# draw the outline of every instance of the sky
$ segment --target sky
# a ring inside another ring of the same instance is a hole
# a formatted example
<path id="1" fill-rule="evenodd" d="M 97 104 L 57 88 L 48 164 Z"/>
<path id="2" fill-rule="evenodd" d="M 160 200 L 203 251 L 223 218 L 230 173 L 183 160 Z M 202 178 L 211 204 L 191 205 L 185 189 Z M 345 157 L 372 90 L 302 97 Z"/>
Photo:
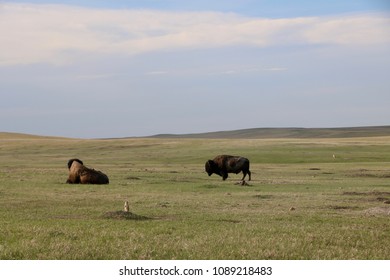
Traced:
<path id="1" fill-rule="evenodd" d="M 12 132 L 80 138 L 104 138 L 146 136 L 164 133 L 193 133 L 263 127 L 338 127 L 390 125 L 390 0 L 240 0 L 211 0 L 186 1 L 182 0 L 54 1 L 0 1 L 0 132 Z"/>

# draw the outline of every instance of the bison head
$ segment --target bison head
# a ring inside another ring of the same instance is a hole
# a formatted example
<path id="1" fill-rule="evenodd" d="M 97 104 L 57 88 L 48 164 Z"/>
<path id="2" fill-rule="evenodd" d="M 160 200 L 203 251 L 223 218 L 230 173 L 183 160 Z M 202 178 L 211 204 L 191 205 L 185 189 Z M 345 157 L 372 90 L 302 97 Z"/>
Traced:
<path id="1" fill-rule="evenodd" d="M 208 174 L 210 176 L 214 173 L 218 173 L 218 167 L 216 163 L 212 160 L 208 160 L 205 164 L 205 170 Z"/>
<path id="2" fill-rule="evenodd" d="M 81 160 L 74 158 L 75 159 L 70 159 L 68 162 L 68 169 L 70 170 L 71 167 L 73 162 L 75 161 L 81 163 L 79 164 L 83 165 L 83 162 Z"/>

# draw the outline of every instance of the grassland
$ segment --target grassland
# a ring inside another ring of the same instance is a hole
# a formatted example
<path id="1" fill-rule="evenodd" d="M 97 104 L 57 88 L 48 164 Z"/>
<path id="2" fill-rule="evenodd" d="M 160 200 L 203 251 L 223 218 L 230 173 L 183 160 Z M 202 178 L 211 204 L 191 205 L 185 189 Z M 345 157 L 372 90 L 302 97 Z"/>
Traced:
<path id="1" fill-rule="evenodd" d="M 139 138 L 129 139 L 90 140 L 36 137 L 16 134 L 0 134 L 0 259 L 390 259 L 390 137 L 306 139 L 178 139 Z M 251 161 L 252 179 L 249 186 L 235 185 L 242 175 L 231 175 L 226 182 L 216 175 L 208 177 L 204 170 L 204 161 L 223 153 L 247 156 Z M 86 165 L 105 172 L 110 178 L 110 185 L 65 185 L 67 177 L 67 160 L 74 157 L 82 159 Z M 130 205 L 131 216 L 121 217 L 110 214 L 121 210 L 126 199 Z"/>

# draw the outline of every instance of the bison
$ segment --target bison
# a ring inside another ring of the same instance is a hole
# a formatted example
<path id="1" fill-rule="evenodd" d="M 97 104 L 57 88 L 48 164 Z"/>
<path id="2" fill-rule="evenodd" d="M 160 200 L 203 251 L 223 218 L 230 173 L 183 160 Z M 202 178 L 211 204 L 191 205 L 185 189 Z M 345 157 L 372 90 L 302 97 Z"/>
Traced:
<path id="1" fill-rule="evenodd" d="M 108 184 L 109 182 L 107 175 L 106 175 L 100 171 L 95 170 L 84 166 L 82 161 L 78 159 L 70 159 L 68 162 L 69 176 L 66 182 L 66 183 L 71 184 Z"/>
<path id="2" fill-rule="evenodd" d="M 241 180 L 242 182 L 248 173 L 250 182 L 251 178 L 251 173 L 249 169 L 250 164 L 248 159 L 240 156 L 219 155 L 212 160 L 208 160 L 205 164 L 205 169 L 210 177 L 213 173 L 220 175 L 224 181 L 228 178 L 228 173 L 233 173 L 237 174 L 243 171 L 243 176 Z"/>

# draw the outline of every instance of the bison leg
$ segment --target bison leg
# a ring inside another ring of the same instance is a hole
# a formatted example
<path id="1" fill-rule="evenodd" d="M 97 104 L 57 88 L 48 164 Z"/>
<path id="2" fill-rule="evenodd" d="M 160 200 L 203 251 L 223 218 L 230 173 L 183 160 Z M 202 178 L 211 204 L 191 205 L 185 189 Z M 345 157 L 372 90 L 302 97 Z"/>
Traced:
<path id="1" fill-rule="evenodd" d="M 79 176 L 75 176 L 69 175 L 68 179 L 67 179 L 66 183 L 71 184 L 79 184 L 80 182 L 80 178 Z"/>
<path id="2" fill-rule="evenodd" d="M 228 178 L 228 173 L 221 173 L 221 175 L 224 181 Z"/>
<path id="3" fill-rule="evenodd" d="M 248 169 L 247 171 L 243 171 L 243 176 L 241 180 L 242 181 L 244 181 L 245 178 L 248 173 L 249 179 L 250 182 L 251 180 L 251 173 Z"/>

